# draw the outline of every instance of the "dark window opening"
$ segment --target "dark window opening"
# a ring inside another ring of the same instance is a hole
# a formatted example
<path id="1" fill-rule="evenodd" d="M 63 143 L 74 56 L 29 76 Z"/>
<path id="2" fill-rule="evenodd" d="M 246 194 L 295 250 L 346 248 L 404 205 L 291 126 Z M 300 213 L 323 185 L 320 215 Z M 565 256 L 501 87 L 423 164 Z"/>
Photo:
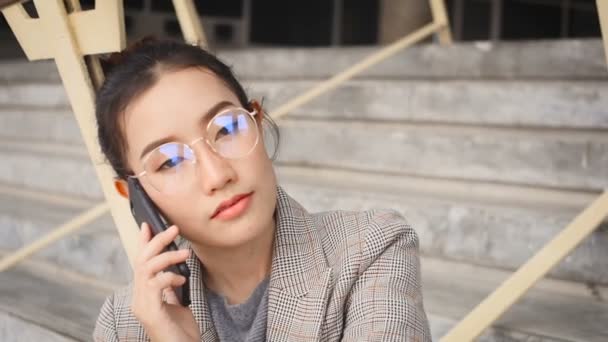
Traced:
<path id="1" fill-rule="evenodd" d="M 154 11 L 160 12 L 175 13 L 174 8 L 171 0 L 155 0 L 151 1 L 151 10 Z"/>
<path id="2" fill-rule="evenodd" d="M 33 1 L 28 1 L 23 3 L 23 6 L 25 10 L 31 18 L 39 18 L 35 5 Z"/>
<path id="3" fill-rule="evenodd" d="M 556 0 L 446 0 L 446 4 L 451 26 L 456 38 L 462 40 L 484 40 L 491 39 L 492 26 L 496 24 L 498 40 L 523 40 L 591 37 L 601 37 L 600 25 L 595 0 L 572 0 L 568 2 Z M 498 12 L 493 12 L 494 7 L 502 3 Z M 493 18 L 494 13 L 498 14 L 498 18 Z M 501 22 L 493 22 L 497 19 Z"/>
<path id="4" fill-rule="evenodd" d="M 501 39 L 505 40 L 561 38 L 561 25 L 562 11 L 559 6 L 548 6 L 544 4 L 514 0 L 504 1 L 502 17 L 503 21 Z"/>
<path id="5" fill-rule="evenodd" d="M 352 0 L 343 2 L 341 45 L 375 44 L 379 40 L 377 39 L 379 22 L 379 0 Z"/>
<path id="6" fill-rule="evenodd" d="M 81 9 L 84 11 L 85 10 L 90 10 L 95 8 L 95 1 L 97 0 L 80 0 Z"/>
<path id="7" fill-rule="evenodd" d="M 490 30 L 491 22 L 490 18 L 491 8 L 491 2 L 483 0 L 475 0 L 469 1 L 465 0 L 463 15 L 462 40 L 466 41 L 483 40 L 488 40 L 490 35 Z"/>
<path id="8" fill-rule="evenodd" d="M 134 21 L 132 17 L 128 15 L 125 15 L 125 30 L 127 34 L 129 34 L 133 32 L 134 26 Z"/>
<path id="9" fill-rule="evenodd" d="M 143 10 L 144 6 L 144 1 L 142 0 L 124 0 L 124 5 L 125 9 L 134 10 Z"/>
<path id="10" fill-rule="evenodd" d="M 333 2 L 325 0 L 311 0 L 306 2 L 277 0 L 267 0 L 263 1 L 252 1 L 250 41 L 255 44 L 268 44 L 292 46 L 325 46 L 331 44 L 331 34 Z"/>
<path id="11" fill-rule="evenodd" d="M 594 1 L 577 2 L 584 6 L 571 8 L 569 12 L 570 17 L 568 30 L 569 32 L 569 37 L 579 38 L 594 37 L 601 37 L 601 30 L 596 2 Z"/>
<path id="12" fill-rule="evenodd" d="M 214 27 L 214 35 L 215 39 L 219 42 L 232 42 L 234 37 L 234 30 L 232 25 L 228 24 L 216 24 Z"/>
<path id="13" fill-rule="evenodd" d="M 165 20 L 164 27 L 164 32 L 168 35 L 172 37 L 181 37 L 182 33 L 181 28 L 178 21 L 174 19 L 168 19 L 170 20 Z"/>
<path id="14" fill-rule="evenodd" d="M 195 5 L 199 15 L 203 16 L 230 17 L 234 18 L 238 18 L 242 16 L 243 0 L 223 0 L 219 1 L 199 0 L 195 0 Z"/>

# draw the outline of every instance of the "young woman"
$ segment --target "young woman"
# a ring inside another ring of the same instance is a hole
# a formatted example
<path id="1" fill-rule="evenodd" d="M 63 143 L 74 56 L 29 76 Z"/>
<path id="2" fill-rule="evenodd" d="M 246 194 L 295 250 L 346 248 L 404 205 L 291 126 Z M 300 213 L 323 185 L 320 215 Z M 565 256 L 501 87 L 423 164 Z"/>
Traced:
<path id="1" fill-rule="evenodd" d="M 228 66 L 200 48 L 177 42 L 152 40 L 143 42 L 121 54 L 98 93 L 97 114 L 99 142 L 105 155 L 117 174 L 116 189 L 128 197 L 127 178 L 135 177 L 173 227 L 153 237 L 147 224 L 140 226 L 138 251 L 131 283 L 107 298 L 101 309 L 93 335 L 96 341 L 339 341 L 431 341 L 421 293 L 417 235 L 404 219 L 392 209 L 357 212 L 335 211 L 310 214 L 277 184 L 271 158 L 264 145 L 271 140 L 278 143 L 277 127 L 256 101 L 250 100 Z M 185 278 L 172 272 L 163 272 L 167 267 L 185 261 L 190 269 L 190 306 L 181 306 L 173 289 L 184 284 Z M 179 235 L 183 241 L 179 251 L 162 252 Z"/>

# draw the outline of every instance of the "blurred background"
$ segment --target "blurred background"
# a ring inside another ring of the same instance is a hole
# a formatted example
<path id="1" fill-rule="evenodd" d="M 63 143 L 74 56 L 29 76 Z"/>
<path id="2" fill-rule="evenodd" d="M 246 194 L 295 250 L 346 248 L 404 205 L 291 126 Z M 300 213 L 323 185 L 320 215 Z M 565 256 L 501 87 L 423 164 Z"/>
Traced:
<path id="1" fill-rule="evenodd" d="M 441 47 L 434 38 L 397 54 L 331 92 L 298 109 L 278 121 L 282 137 L 276 168 L 281 185 L 310 211 L 391 207 L 403 213 L 420 236 L 424 298 L 434 338 L 438 339 L 563 228 L 608 186 L 608 73 L 595 0 L 447 0 L 447 8 L 455 44 Z M 311 0 L 307 1 L 195 0 L 211 50 L 232 66 L 252 97 L 263 97 L 269 112 L 309 88 L 432 20 L 428 0 Z M 0 257 L 26 245 L 104 199 L 53 61 L 27 62 L 4 18 L 0 18 Z M 0 273 L 0 341 L 88 341 L 104 297 L 130 280 L 130 266 L 109 214 L 81 231 L 50 246 L 10 270 Z M 608 341 L 608 227 L 603 224 L 479 339 L 483 341 Z M 125 0 L 125 24 L 129 42 L 147 35 L 180 39 L 182 33 L 170 0 Z M 81 0 L 83 10 L 94 8 L 94 0 Z M 24 3 L 31 16 L 37 16 L 33 3 Z"/>
<path id="2" fill-rule="evenodd" d="M 276 47 L 326 47 L 378 45 L 391 42 L 429 22 L 432 18 L 427 0 L 311 0 L 307 1 L 253 0 L 234 0 L 212 1 L 195 0 L 196 9 L 202 19 L 207 38 L 212 46 L 219 48 Z M 597 38 L 601 36 L 595 0 L 445 0 L 455 41 L 491 40 L 495 42 L 502 41 L 586 38 Z M 151 34 L 161 37 L 181 38 L 182 35 L 171 0 L 124 0 L 126 32 L 130 41 Z M 3 57 L 19 57 L 23 55 L 3 17 L 0 21 L 0 50 Z M 94 0 L 81 0 L 82 9 L 94 8 Z M 32 2 L 25 2 L 29 13 L 35 16 L 35 9 Z"/>

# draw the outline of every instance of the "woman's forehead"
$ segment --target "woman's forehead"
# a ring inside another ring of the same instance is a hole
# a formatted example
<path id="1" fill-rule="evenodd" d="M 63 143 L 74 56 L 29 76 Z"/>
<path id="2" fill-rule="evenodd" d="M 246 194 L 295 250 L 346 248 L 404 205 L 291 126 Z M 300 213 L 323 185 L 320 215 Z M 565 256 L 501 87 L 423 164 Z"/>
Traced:
<path id="1" fill-rule="evenodd" d="M 198 128 L 199 122 L 208 110 L 221 102 L 226 101 L 238 104 L 238 99 L 220 78 L 208 71 L 195 68 L 181 70 L 162 74 L 156 84 L 142 94 L 130 104 L 125 113 L 125 131 L 130 155 L 141 149 L 152 140 L 156 140 L 171 136 L 189 135 L 193 130 Z"/>

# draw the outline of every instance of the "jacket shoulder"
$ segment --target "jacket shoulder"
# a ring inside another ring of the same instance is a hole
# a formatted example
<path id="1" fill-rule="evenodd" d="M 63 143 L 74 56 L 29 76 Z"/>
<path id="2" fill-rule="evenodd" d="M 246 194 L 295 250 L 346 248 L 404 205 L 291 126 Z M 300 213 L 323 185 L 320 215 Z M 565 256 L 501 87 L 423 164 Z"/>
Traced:
<path id="1" fill-rule="evenodd" d="M 141 325 L 131 311 L 132 291 L 132 283 L 129 284 L 116 290 L 106 298 L 100 310 L 96 323 L 93 335 L 95 341 L 121 341 L 125 340 L 136 341 L 143 341 L 146 339 Z"/>
<path id="2" fill-rule="evenodd" d="M 383 208 L 360 211 L 347 211 L 341 210 L 319 213 L 315 216 L 325 255 L 330 267 L 337 268 L 351 267 L 356 265 L 360 273 L 364 270 L 389 247 L 397 243 L 418 250 L 418 236 L 404 216 L 394 209 Z"/>

